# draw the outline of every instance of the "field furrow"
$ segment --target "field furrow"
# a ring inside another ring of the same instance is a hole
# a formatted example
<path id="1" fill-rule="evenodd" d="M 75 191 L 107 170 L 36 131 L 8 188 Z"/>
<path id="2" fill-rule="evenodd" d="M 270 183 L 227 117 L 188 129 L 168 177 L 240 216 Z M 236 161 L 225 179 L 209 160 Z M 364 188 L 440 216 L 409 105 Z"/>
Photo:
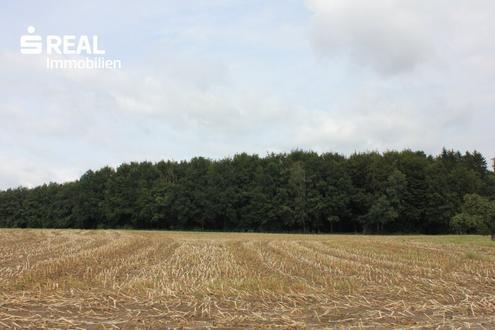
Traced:
<path id="1" fill-rule="evenodd" d="M 408 328 L 495 327 L 495 245 L 483 237 L 461 237 L 312 235 L 236 234 L 124 231 L 44 230 L 0 230 L 0 328 L 151 328 L 183 327 L 187 328 L 216 327 L 252 328 L 267 327 L 298 328 Z"/>

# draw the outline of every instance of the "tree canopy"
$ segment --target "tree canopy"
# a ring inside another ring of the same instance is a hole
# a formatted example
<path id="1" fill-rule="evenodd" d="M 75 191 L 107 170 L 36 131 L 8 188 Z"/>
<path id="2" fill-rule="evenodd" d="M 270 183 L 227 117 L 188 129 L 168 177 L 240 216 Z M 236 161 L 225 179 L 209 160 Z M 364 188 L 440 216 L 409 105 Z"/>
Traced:
<path id="1" fill-rule="evenodd" d="M 356 153 L 349 156 L 297 150 L 290 153 L 269 154 L 264 157 L 242 153 L 230 158 L 215 160 L 199 157 L 186 161 L 134 162 L 87 172 L 77 181 L 60 184 L 51 183 L 29 189 L 22 187 L 0 191 L 0 227 L 173 229 L 192 230 L 298 232 L 435 233 L 461 232 L 483 233 L 489 230 L 493 216 L 490 212 L 495 194 L 495 178 L 482 155 L 476 151 L 463 153 L 446 149 L 436 157 L 420 151 L 397 151 Z"/>

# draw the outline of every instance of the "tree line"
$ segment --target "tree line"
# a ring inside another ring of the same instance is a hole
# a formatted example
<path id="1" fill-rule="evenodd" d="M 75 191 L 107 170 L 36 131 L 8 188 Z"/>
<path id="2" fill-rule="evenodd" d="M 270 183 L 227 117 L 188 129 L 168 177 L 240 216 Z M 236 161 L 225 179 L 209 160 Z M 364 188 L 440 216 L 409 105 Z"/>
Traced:
<path id="1" fill-rule="evenodd" d="M 298 150 L 289 153 L 269 154 L 264 157 L 242 153 L 230 158 L 215 160 L 199 157 L 186 161 L 134 162 L 87 172 L 74 182 L 45 184 L 31 189 L 21 187 L 0 191 L 0 227 L 67 228 L 117 228 L 232 231 L 307 232 L 419 233 L 473 233 L 486 234 L 495 230 L 495 174 L 488 169 L 486 159 L 478 152 L 461 152 L 444 149 L 438 156 L 430 156 L 421 151 L 400 151 L 356 153 L 350 156 Z"/>

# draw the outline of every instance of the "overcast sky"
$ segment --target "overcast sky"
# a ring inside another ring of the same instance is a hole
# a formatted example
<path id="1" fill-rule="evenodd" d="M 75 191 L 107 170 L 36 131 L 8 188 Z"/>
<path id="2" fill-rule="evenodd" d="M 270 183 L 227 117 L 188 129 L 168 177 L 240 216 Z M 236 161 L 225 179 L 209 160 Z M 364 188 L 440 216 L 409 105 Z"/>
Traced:
<path id="1" fill-rule="evenodd" d="M 490 0 L 304 0 L 104 1 L 16 1 L 0 1 L 0 189 L 22 185 L 31 186 L 50 181 L 60 182 L 76 179 L 87 170 L 132 161 L 191 158 L 198 155 L 217 158 L 244 152 L 264 154 L 300 148 L 349 154 L 358 151 L 412 148 L 436 154 L 444 147 L 462 150 L 479 150 L 487 157 L 494 156 L 495 82 L 495 2 Z M 98 35 L 107 57 L 121 59 L 122 70 L 46 70 L 42 55 L 20 55 L 19 39 L 32 24 L 42 36 L 53 34 Z"/>

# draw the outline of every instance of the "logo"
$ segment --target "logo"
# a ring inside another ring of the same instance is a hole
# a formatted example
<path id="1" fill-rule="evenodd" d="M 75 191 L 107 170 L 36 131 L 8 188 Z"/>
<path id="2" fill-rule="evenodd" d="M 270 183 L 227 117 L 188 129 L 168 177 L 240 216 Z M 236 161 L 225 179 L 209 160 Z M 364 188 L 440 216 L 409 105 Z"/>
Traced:
<path id="1" fill-rule="evenodd" d="M 28 34 L 20 36 L 20 53 L 24 55 L 39 55 L 46 54 L 46 69 L 121 69 L 123 63 L 118 59 L 108 59 L 100 55 L 106 55 L 106 50 L 100 48 L 98 35 L 89 36 L 87 35 L 48 35 L 44 38 L 40 35 L 35 34 L 37 29 L 31 25 L 27 29 Z"/>

